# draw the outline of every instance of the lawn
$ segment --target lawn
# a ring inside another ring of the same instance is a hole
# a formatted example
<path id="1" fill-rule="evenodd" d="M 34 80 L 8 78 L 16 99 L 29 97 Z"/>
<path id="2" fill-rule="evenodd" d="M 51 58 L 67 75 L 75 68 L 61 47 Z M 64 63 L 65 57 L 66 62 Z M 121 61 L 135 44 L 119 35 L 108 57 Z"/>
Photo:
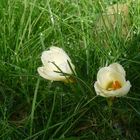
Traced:
<path id="1" fill-rule="evenodd" d="M 0 139 L 3 140 L 140 140 L 140 0 L 62 0 L 0 0 Z M 76 74 L 72 76 L 74 82 L 50 81 L 41 77 L 36 70 L 42 65 L 41 58 L 42 51 L 48 50 L 52 46 L 56 46 L 62 48 L 67 53 L 75 67 Z M 128 94 L 124 96 L 111 99 L 111 105 L 109 104 L 110 98 L 103 97 L 96 94 L 94 87 L 97 78 L 97 74 L 100 68 L 117 62 L 122 65 L 126 72 L 126 79 L 129 80 L 132 86 Z"/>

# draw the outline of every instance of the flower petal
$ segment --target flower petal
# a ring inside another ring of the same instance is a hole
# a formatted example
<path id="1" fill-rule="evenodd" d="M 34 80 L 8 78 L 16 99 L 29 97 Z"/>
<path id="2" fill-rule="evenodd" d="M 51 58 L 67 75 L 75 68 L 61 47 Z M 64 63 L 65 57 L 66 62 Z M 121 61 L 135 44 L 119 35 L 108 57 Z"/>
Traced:
<path id="1" fill-rule="evenodd" d="M 100 86 L 104 89 L 107 89 L 108 85 L 114 81 L 119 81 L 122 86 L 123 86 L 123 85 L 126 81 L 124 76 L 120 73 L 109 67 L 104 67 L 102 68 L 101 68 L 97 74 L 97 81 Z"/>
<path id="2" fill-rule="evenodd" d="M 50 50 L 46 51 L 45 51 L 42 53 L 41 58 L 43 65 L 47 65 L 49 61 L 50 62 L 54 62 L 58 65 L 62 63 L 63 62 L 67 62 L 67 61 L 71 62 L 70 58 L 69 57 L 64 50 L 58 47 L 50 47 Z"/>
<path id="3" fill-rule="evenodd" d="M 48 70 L 44 68 L 46 67 L 40 67 L 37 69 L 40 76 L 48 80 L 55 81 L 63 81 L 67 80 L 65 79 L 68 78 L 68 77 L 60 75 L 62 74 L 60 73 L 59 73 L 52 71 L 46 71 Z"/>
<path id="4" fill-rule="evenodd" d="M 54 80 L 46 74 L 46 71 L 44 67 L 39 67 L 37 70 L 40 76 L 44 78 L 50 80 Z"/>
<path id="5" fill-rule="evenodd" d="M 69 61 L 71 62 L 71 60 L 67 54 L 63 49 L 58 47 L 52 46 L 51 48 L 50 46 L 50 51 L 54 54 L 55 54 L 54 58 L 56 58 L 56 62 L 58 60 L 61 60 L 62 62 L 62 60 L 66 62 Z M 57 58 L 58 58 L 59 59 L 57 59 Z M 57 63 L 58 63 L 59 62 L 57 62 Z"/>
<path id="6" fill-rule="evenodd" d="M 61 74 L 64 73 L 71 74 L 74 72 L 70 69 L 72 68 L 75 72 L 75 67 L 72 63 L 71 60 L 67 54 L 64 50 L 58 47 L 52 46 L 48 51 L 44 51 L 41 56 L 41 61 L 42 59 L 43 66 L 38 68 L 38 73 L 44 78 L 49 80 L 58 81 L 66 81 L 68 76 L 63 76 L 63 74 Z M 61 73 L 57 73 L 57 72 L 63 72 L 62 73 Z M 69 64 L 70 63 L 71 67 L 70 68 Z M 67 62 L 69 61 L 69 63 Z"/>
<path id="7" fill-rule="evenodd" d="M 123 67 L 121 67 L 123 66 L 118 63 L 114 63 L 110 65 L 109 66 L 109 67 L 115 70 L 125 76 L 126 76 L 126 73 Z"/>
<path id="8" fill-rule="evenodd" d="M 131 86 L 130 82 L 128 80 L 123 87 L 119 89 L 110 91 L 104 89 L 100 87 L 101 86 L 97 83 L 99 82 L 95 82 L 94 86 L 95 88 L 95 90 L 98 96 L 99 95 L 105 97 L 114 97 L 114 96 L 118 97 L 126 95 L 129 91 Z"/>
<path id="9" fill-rule="evenodd" d="M 47 66 L 48 64 L 48 62 L 53 61 L 52 59 L 53 57 L 51 52 L 49 51 L 43 51 L 41 56 L 41 60 L 44 66 Z"/>

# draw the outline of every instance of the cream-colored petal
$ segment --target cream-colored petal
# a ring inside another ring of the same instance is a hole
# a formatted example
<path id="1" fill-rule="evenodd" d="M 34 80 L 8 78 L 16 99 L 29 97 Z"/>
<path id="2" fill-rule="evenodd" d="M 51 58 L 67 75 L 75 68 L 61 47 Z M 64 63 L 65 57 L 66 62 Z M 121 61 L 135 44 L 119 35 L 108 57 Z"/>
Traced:
<path id="1" fill-rule="evenodd" d="M 43 51 L 41 56 L 41 60 L 44 66 L 47 66 L 49 62 L 53 62 L 54 60 L 51 52 L 49 51 Z"/>
<path id="2" fill-rule="evenodd" d="M 49 62 L 46 66 L 44 66 L 47 71 L 53 71 L 51 72 L 55 71 L 59 71 L 58 67 L 59 67 L 55 62 L 51 63 L 53 62 Z"/>
<path id="3" fill-rule="evenodd" d="M 66 76 L 62 76 L 64 75 L 62 73 L 52 72 L 47 72 L 47 73 L 49 76 L 50 77 L 54 80 L 52 81 L 65 81 L 66 80 Z"/>
<path id="4" fill-rule="evenodd" d="M 40 76 L 48 80 L 55 81 L 65 81 L 66 79 L 66 78 L 64 75 L 63 77 L 61 73 L 54 72 L 52 71 L 48 71 L 44 68 L 46 67 L 39 67 L 37 70 Z"/>
<path id="5" fill-rule="evenodd" d="M 41 56 L 41 58 L 43 65 L 46 65 L 47 67 L 48 62 L 54 62 L 58 65 L 62 63 L 63 62 L 67 62 L 67 61 L 71 62 L 70 58 L 69 57 L 63 49 L 56 47 L 51 47 L 50 50 L 46 51 L 43 52 Z"/>
<path id="6" fill-rule="evenodd" d="M 64 75 L 61 73 L 57 73 L 56 71 L 60 72 L 62 71 L 63 73 L 72 74 L 72 71 L 68 63 L 68 60 L 73 70 L 75 70 L 75 66 L 72 64 L 71 60 L 64 50 L 60 48 L 53 46 L 54 47 L 49 47 L 51 48 L 47 51 L 44 51 L 41 56 L 42 64 L 43 62 L 43 67 L 39 67 L 38 70 L 38 72 L 43 78 L 54 81 L 67 81 L 66 76 L 62 76 Z M 68 75 L 67 77 L 69 77 Z"/>
<path id="7" fill-rule="evenodd" d="M 118 72 L 109 67 L 104 67 L 100 69 L 97 74 L 97 81 L 99 84 L 103 89 L 107 89 L 110 84 L 115 81 L 119 81 L 122 87 L 123 85 L 126 81 L 124 76 Z"/>
<path id="8" fill-rule="evenodd" d="M 52 77 L 48 76 L 48 74 L 46 74 L 46 71 L 44 67 L 39 67 L 37 70 L 40 76 L 48 80 L 53 80 Z"/>
<path id="9" fill-rule="evenodd" d="M 43 66 L 45 67 L 47 71 L 53 71 L 51 72 L 56 71 L 57 71 L 69 74 L 70 74 L 74 73 L 71 71 L 74 70 L 75 70 L 75 66 L 71 63 L 70 64 L 72 68 L 72 70 L 71 69 L 68 63 L 66 62 L 60 62 L 62 63 L 58 65 L 56 64 L 50 63 L 49 62 L 47 66 Z"/>
<path id="10" fill-rule="evenodd" d="M 71 68 L 70 68 L 69 64 L 66 62 L 65 63 L 62 63 L 59 65 L 59 67 L 62 70 L 62 72 L 67 73 L 67 74 L 72 74 L 73 73 L 72 70 L 75 70 L 75 66 L 72 63 L 70 63 L 71 66 Z M 71 69 L 71 68 L 73 68 Z"/>
<path id="11" fill-rule="evenodd" d="M 43 52 L 41 57 L 43 64 L 48 70 L 49 68 L 49 71 L 59 71 L 60 68 L 64 73 L 72 74 L 72 71 L 68 63 L 68 60 L 73 70 L 75 70 L 75 66 L 72 64 L 71 60 L 66 59 L 68 58 L 63 57 L 63 55 L 59 55 L 57 52 L 57 54 L 51 53 L 50 54 L 47 52 Z M 56 64 L 53 64 L 54 63 Z"/>
<path id="12" fill-rule="evenodd" d="M 97 95 L 101 95 L 102 97 L 102 90 L 101 89 L 103 88 L 100 87 L 98 82 L 96 81 L 94 84 L 95 91 Z M 104 97 L 104 96 L 103 95 L 103 97 Z"/>
<path id="13" fill-rule="evenodd" d="M 51 52 L 56 54 L 56 59 L 58 55 L 59 57 L 59 59 L 61 59 L 66 62 L 67 60 L 70 61 L 71 61 L 71 60 L 68 55 L 63 49 L 58 47 L 53 46 L 49 48 L 51 49 L 50 50 Z"/>
<path id="14" fill-rule="evenodd" d="M 131 85 L 129 81 L 127 81 L 122 88 L 115 90 L 110 91 L 106 90 L 101 87 L 100 86 L 97 81 L 96 83 L 95 81 L 94 88 L 95 86 L 95 90 L 98 96 L 99 95 L 105 97 L 118 97 L 126 95 L 129 91 L 131 87 Z"/>
<path id="15" fill-rule="evenodd" d="M 125 78 L 126 74 L 126 73 L 123 67 L 121 67 L 123 66 L 118 63 L 114 63 L 110 65 L 109 66 L 109 67 L 120 73 L 124 75 Z"/>

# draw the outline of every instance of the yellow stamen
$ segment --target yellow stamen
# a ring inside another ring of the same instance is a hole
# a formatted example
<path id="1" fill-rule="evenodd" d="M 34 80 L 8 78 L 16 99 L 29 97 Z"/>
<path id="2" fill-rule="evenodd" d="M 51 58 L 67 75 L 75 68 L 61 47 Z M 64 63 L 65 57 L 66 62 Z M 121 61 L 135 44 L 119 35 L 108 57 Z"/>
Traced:
<path id="1" fill-rule="evenodd" d="M 119 81 L 116 81 L 112 83 L 112 88 L 113 90 L 117 90 L 117 89 L 121 88 L 121 85 Z"/>
<path id="2" fill-rule="evenodd" d="M 122 87 L 120 82 L 116 80 L 117 81 L 114 81 L 108 84 L 110 85 L 107 86 L 107 90 L 111 91 L 112 90 L 116 90 L 121 88 Z"/>

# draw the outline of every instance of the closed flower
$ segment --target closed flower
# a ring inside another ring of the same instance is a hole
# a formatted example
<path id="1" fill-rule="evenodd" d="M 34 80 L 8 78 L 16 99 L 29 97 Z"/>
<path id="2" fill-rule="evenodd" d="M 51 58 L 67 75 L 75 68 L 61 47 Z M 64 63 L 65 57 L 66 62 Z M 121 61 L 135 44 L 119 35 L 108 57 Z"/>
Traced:
<path id="1" fill-rule="evenodd" d="M 98 96 L 99 95 L 105 97 L 118 97 L 126 95 L 129 91 L 131 86 L 130 82 L 125 80 L 126 73 L 124 69 L 121 65 L 117 63 L 114 63 L 108 66 L 109 67 L 104 67 L 99 70 L 97 74 L 97 80 L 94 85 L 95 89 L 95 90 Z"/>
<path id="2" fill-rule="evenodd" d="M 55 81 L 67 81 L 69 78 L 70 77 L 63 74 L 69 74 L 69 75 L 73 73 L 72 71 L 75 70 L 75 66 L 72 64 L 71 60 L 64 50 L 58 47 L 53 47 L 55 46 L 51 47 L 50 48 L 48 51 L 44 51 L 41 56 L 41 60 L 43 64 L 43 66 L 38 68 L 39 69 L 37 69 L 40 76 L 48 80 Z"/>

